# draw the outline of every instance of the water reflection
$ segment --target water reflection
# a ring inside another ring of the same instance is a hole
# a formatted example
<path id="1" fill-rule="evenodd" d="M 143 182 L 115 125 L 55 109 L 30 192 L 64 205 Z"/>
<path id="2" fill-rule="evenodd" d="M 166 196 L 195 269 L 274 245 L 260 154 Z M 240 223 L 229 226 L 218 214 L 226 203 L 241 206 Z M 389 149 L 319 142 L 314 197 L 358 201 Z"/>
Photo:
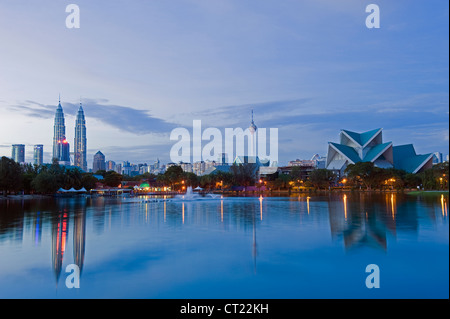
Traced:
<path id="1" fill-rule="evenodd" d="M 68 202 L 66 206 L 56 213 L 52 219 L 52 264 L 57 286 L 61 274 L 64 257 L 67 247 L 70 229 L 70 225 L 73 225 L 73 236 L 72 240 L 73 248 L 73 263 L 79 267 L 80 276 L 82 272 L 84 263 L 86 239 L 86 205 L 84 204 L 74 206 L 73 203 Z M 69 221 L 72 217 L 72 222 Z"/>
<path id="2" fill-rule="evenodd" d="M 103 198 L 24 201 L 4 200 L 0 201 L 0 244 L 9 245 L 20 245 L 25 241 L 24 235 L 30 234 L 32 246 L 40 246 L 43 237 L 47 236 L 51 237 L 51 266 L 57 286 L 63 271 L 63 263 L 75 263 L 82 272 L 85 262 L 86 237 L 88 223 L 92 225 L 93 234 L 100 236 L 115 231 L 114 226 L 134 228 L 138 225 L 158 225 L 158 230 L 168 238 L 179 236 L 175 231 L 190 229 L 194 232 L 205 228 L 212 232 L 223 231 L 231 237 L 235 234 L 243 231 L 248 233 L 248 256 L 253 258 L 253 271 L 256 275 L 258 250 L 257 233 L 265 237 L 267 229 L 273 231 L 279 238 L 283 238 L 285 230 L 300 232 L 310 229 L 314 230 L 326 225 L 333 241 L 344 246 L 346 250 L 361 247 L 387 251 L 389 238 L 396 237 L 401 230 L 417 238 L 420 226 L 446 224 L 448 213 L 448 195 L 418 197 L 396 194 L 378 194 L 350 193 L 321 196 L 304 196 L 280 198 L 261 197 L 249 198 L 225 198 L 215 201 L 187 202 L 123 203 L 119 200 Z M 74 259 L 68 257 L 70 243 Z M 269 244 L 266 239 L 261 251 Z"/>
<path id="3" fill-rule="evenodd" d="M 57 216 L 53 219 L 52 226 L 52 261 L 53 269 L 56 281 L 58 283 L 60 277 L 64 255 L 66 249 L 66 245 L 68 234 L 68 211 L 58 212 Z"/>

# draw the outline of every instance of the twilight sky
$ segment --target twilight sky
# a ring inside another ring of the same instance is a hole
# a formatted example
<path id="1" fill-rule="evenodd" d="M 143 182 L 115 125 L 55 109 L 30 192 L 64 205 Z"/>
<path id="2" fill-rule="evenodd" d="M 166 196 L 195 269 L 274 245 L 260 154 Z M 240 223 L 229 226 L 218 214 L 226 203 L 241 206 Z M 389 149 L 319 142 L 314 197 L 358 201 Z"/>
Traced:
<path id="1" fill-rule="evenodd" d="M 449 31 L 448 1 L 440 0 L 339 0 L 180 0 L 162 1 L 112 0 L 32 1 L 0 1 L 0 156 L 11 156 L 11 144 L 26 144 L 26 161 L 32 161 L 32 144 L 44 144 L 44 161 L 50 161 L 51 157 L 54 115 L 60 94 L 66 122 L 66 135 L 73 148 L 75 114 L 81 97 L 87 121 L 88 167 L 92 166 L 93 155 L 100 149 L 108 160 L 153 163 L 158 156 L 163 162 L 169 161 L 169 152 L 175 142 L 169 140 L 171 129 L 184 126 L 192 132 L 192 120 L 202 120 L 202 128 L 249 127 L 251 109 L 254 109 L 256 126 L 279 129 L 279 162 L 284 164 L 297 158 L 309 159 L 316 153 L 326 156 L 328 142 L 337 142 L 340 128 L 360 132 L 383 127 L 383 139 L 397 145 L 412 143 L 420 154 L 438 151 L 446 156 L 449 152 Z M 367 4 L 380 6 L 381 29 L 368 29 L 365 24 Z M 80 9 L 80 29 L 66 29 L 66 5 L 76 3 Z"/>

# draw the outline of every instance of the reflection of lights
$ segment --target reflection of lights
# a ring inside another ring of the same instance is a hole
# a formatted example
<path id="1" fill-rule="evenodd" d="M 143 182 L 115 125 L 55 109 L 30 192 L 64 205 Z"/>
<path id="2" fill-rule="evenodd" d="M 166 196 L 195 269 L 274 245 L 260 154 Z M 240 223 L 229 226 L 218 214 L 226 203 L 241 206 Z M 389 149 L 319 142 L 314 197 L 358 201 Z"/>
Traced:
<path id="1" fill-rule="evenodd" d="M 344 216 L 346 220 L 347 218 L 347 196 L 345 193 L 343 197 L 344 205 Z"/>
<path id="2" fill-rule="evenodd" d="M 185 211 L 184 202 L 182 204 L 182 222 L 184 225 L 184 215 Z"/>
<path id="3" fill-rule="evenodd" d="M 164 222 L 166 222 L 166 201 L 164 201 Z M 166 196 L 164 196 L 164 199 L 166 199 Z"/>
<path id="4" fill-rule="evenodd" d="M 391 202 L 392 216 L 393 220 L 395 216 L 395 209 L 394 205 L 395 199 L 394 194 L 391 194 Z"/>
<path id="5" fill-rule="evenodd" d="M 262 194 L 259 198 L 260 206 L 260 218 L 262 221 L 262 203 L 263 199 Z"/>
<path id="6" fill-rule="evenodd" d="M 307 200 L 307 209 L 308 215 L 310 213 L 310 209 L 309 202 L 310 197 L 308 195 Z"/>
<path id="7" fill-rule="evenodd" d="M 446 202 L 443 194 L 441 194 L 441 201 L 442 215 L 443 217 L 447 216 L 447 204 Z"/>
<path id="8" fill-rule="evenodd" d="M 223 222 L 223 200 L 221 200 L 221 222 Z"/>

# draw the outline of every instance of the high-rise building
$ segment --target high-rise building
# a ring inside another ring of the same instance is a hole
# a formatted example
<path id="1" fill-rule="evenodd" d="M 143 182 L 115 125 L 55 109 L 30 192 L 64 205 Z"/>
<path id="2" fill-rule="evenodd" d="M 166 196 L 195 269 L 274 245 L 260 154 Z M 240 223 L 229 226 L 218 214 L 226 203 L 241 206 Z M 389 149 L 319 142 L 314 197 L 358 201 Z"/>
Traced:
<path id="1" fill-rule="evenodd" d="M 106 170 L 105 156 L 104 155 L 102 152 L 98 151 L 94 156 L 93 163 L 93 170 L 92 170 L 94 173 L 100 170 Z"/>
<path id="2" fill-rule="evenodd" d="M 24 163 L 25 161 L 25 145 L 21 144 L 16 144 L 12 145 L 12 159 L 17 163 Z"/>
<path id="3" fill-rule="evenodd" d="M 250 156 L 256 156 L 256 135 L 257 127 L 254 122 L 253 117 L 253 109 L 252 111 L 252 118 L 251 123 L 249 129 L 251 136 L 250 144 L 250 148 L 251 154 L 247 154 Z"/>
<path id="4" fill-rule="evenodd" d="M 39 144 L 38 145 L 34 145 L 33 158 L 33 163 L 38 166 L 43 164 L 43 145 Z"/>
<path id="5" fill-rule="evenodd" d="M 116 166 L 116 163 L 114 161 L 110 160 L 106 162 L 106 170 L 109 171 L 114 171 Z"/>
<path id="6" fill-rule="evenodd" d="M 55 115 L 54 126 L 53 149 L 53 158 L 56 158 L 59 162 L 63 162 L 63 164 L 70 164 L 70 145 L 66 139 L 65 132 L 65 126 L 64 115 L 62 107 L 59 98 L 59 103 Z"/>
<path id="7" fill-rule="evenodd" d="M 86 130 L 86 126 L 84 113 L 81 102 L 80 100 L 80 107 L 79 107 L 76 119 L 75 128 L 74 151 L 74 165 L 80 168 L 84 171 L 87 171 L 87 145 Z"/>

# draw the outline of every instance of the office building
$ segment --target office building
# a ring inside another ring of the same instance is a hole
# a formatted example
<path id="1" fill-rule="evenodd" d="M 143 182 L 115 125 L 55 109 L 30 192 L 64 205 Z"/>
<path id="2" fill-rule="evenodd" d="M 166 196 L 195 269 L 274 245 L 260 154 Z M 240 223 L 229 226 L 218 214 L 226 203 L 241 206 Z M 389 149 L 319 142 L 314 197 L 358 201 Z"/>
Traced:
<path id="1" fill-rule="evenodd" d="M 102 152 L 98 151 L 94 156 L 93 163 L 93 170 L 91 170 L 95 173 L 98 171 L 102 170 L 106 170 L 105 156 L 104 155 Z"/>
<path id="2" fill-rule="evenodd" d="M 43 145 L 39 144 L 38 145 L 34 145 L 33 156 L 33 164 L 39 166 L 43 164 Z"/>
<path id="3" fill-rule="evenodd" d="M 12 159 L 17 163 L 24 163 L 25 161 L 25 145 L 21 144 L 16 144 L 12 145 Z"/>
<path id="4" fill-rule="evenodd" d="M 65 123 L 63 110 L 61 105 L 60 98 L 59 103 L 55 114 L 54 125 L 53 148 L 53 158 L 56 158 L 59 162 L 63 161 L 64 162 L 70 162 L 70 149 L 69 144 L 66 139 L 65 132 Z M 69 148 L 69 151 L 66 150 Z"/>
<path id="5" fill-rule="evenodd" d="M 80 168 L 84 171 L 87 171 L 87 144 L 86 129 L 86 125 L 84 113 L 81 102 L 77 113 L 75 127 L 74 151 L 74 165 Z"/>

